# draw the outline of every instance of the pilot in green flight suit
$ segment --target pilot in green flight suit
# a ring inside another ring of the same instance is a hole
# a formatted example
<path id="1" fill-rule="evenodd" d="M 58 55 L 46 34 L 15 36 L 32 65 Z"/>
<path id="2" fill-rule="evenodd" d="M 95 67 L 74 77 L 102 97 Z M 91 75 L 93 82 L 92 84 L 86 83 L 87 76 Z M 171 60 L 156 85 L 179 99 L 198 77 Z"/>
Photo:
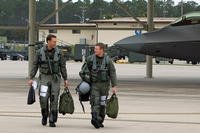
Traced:
<path id="1" fill-rule="evenodd" d="M 105 50 L 104 46 L 105 47 L 103 43 L 97 43 L 95 47 L 95 54 L 92 55 L 87 58 L 83 66 L 82 65 L 82 70 L 80 73 L 81 78 L 87 82 L 88 82 L 86 74 L 89 74 L 90 79 L 89 82 L 91 86 L 90 97 L 91 111 L 92 117 L 91 124 L 96 128 L 104 127 L 103 122 L 104 122 L 105 114 L 105 110 L 106 102 L 110 88 L 110 82 L 111 84 L 113 93 L 116 93 L 117 80 L 116 75 L 116 71 L 113 63 L 109 57 L 104 51 Z"/>
<path id="2" fill-rule="evenodd" d="M 36 52 L 36 54 L 35 58 L 33 62 L 33 66 L 30 75 L 29 85 L 32 85 L 33 81 L 38 69 L 39 67 L 39 79 L 40 89 L 39 87 L 40 102 L 42 118 L 42 125 L 46 125 L 48 117 L 49 117 L 49 126 L 52 127 L 56 127 L 55 123 L 57 122 L 58 112 L 58 102 L 60 90 L 61 74 L 64 80 L 64 86 L 67 87 L 68 85 L 67 77 L 66 64 L 65 60 L 61 52 L 56 46 L 56 37 L 57 36 L 49 34 L 51 35 L 48 35 L 46 40 L 48 44 L 44 46 Z M 49 105 L 49 100 L 50 102 L 50 108 Z"/>

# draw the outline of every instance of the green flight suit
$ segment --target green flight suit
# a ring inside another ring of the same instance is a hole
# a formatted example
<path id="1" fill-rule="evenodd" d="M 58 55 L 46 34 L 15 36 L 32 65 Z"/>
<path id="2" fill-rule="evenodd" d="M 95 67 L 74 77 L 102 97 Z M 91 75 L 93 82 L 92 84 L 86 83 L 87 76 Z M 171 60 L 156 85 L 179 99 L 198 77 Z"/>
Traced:
<path id="1" fill-rule="evenodd" d="M 91 86 L 90 97 L 91 111 L 93 116 L 95 117 L 96 116 L 98 121 L 102 123 L 103 123 L 105 115 L 105 110 L 106 102 L 109 92 L 110 86 L 110 82 L 112 87 L 116 86 L 117 84 L 116 71 L 113 63 L 109 57 L 108 57 L 105 53 L 103 57 L 97 57 L 96 55 L 92 55 L 87 58 L 82 68 L 82 70 L 80 73 L 81 78 L 87 82 L 88 82 L 88 78 L 86 81 L 85 76 L 87 73 L 91 79 L 89 81 Z"/>
<path id="2" fill-rule="evenodd" d="M 43 117 L 48 117 L 48 115 L 50 117 L 49 119 L 50 122 L 55 122 L 57 121 L 58 109 L 58 102 L 60 90 L 61 74 L 64 80 L 68 80 L 67 79 L 66 62 L 61 52 L 58 48 L 55 48 L 52 50 L 51 51 L 47 50 L 47 46 L 42 47 L 44 48 L 39 49 L 36 53 L 33 63 L 33 66 L 30 75 L 30 79 L 33 79 L 35 76 L 37 72 L 37 71 L 39 67 L 39 82 L 40 86 L 39 90 L 40 100 L 41 112 Z M 50 109 L 49 106 L 49 98 L 50 100 Z M 50 116 L 49 115 L 49 111 L 50 112 Z"/>

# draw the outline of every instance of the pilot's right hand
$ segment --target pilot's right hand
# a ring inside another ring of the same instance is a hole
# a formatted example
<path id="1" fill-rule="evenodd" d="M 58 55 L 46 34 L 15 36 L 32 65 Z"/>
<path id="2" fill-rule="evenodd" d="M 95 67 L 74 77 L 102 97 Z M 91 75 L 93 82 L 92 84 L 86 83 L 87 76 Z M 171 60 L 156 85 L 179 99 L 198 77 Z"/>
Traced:
<path id="1" fill-rule="evenodd" d="M 69 85 L 69 84 L 68 80 L 64 80 L 64 86 L 66 89 Z"/>
<path id="2" fill-rule="evenodd" d="M 31 78 L 28 82 L 29 86 L 32 86 L 33 82 L 33 80 Z"/>

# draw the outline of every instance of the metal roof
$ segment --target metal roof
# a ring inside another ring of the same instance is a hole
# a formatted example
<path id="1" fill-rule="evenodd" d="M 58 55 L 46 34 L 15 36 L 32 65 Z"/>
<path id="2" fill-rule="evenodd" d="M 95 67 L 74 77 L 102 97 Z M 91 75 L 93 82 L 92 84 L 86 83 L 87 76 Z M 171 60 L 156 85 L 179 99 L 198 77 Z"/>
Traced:
<path id="1" fill-rule="evenodd" d="M 95 20 L 91 20 L 88 22 L 93 23 L 137 23 L 137 21 L 131 17 L 115 17 L 117 18 L 109 19 Z M 158 17 L 154 17 L 154 22 L 159 23 L 169 23 L 176 20 L 178 18 L 170 18 Z M 143 22 L 147 22 L 147 17 L 138 17 L 139 20 Z"/>

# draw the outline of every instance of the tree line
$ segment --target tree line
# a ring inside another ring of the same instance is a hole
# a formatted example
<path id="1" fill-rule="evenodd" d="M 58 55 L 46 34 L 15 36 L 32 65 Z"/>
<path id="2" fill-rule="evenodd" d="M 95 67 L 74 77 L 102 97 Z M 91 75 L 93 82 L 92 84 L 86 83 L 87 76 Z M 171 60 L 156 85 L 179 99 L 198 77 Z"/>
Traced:
<path id="1" fill-rule="evenodd" d="M 85 21 L 97 19 L 110 19 L 114 17 L 123 17 L 127 16 L 113 1 L 109 2 L 104 0 L 79 0 L 76 2 L 70 2 L 59 14 L 59 23 L 77 23 L 82 21 L 84 16 Z M 0 25 L 14 25 L 23 26 L 28 24 L 28 0 L 0 0 Z M 194 1 L 189 1 L 182 4 L 181 2 L 175 5 L 173 0 L 155 0 L 154 9 L 154 17 L 177 17 L 181 16 L 181 6 L 183 9 L 183 13 L 187 13 L 193 11 L 200 11 L 200 5 Z M 36 11 L 37 17 L 36 15 L 37 22 L 41 21 L 42 19 L 55 10 L 55 0 L 36 0 Z M 126 6 L 133 15 L 139 17 L 143 17 L 147 16 L 147 0 L 131 0 L 121 3 Z M 23 35 L 26 33 L 19 31 L 0 31 L 0 35 L 7 35 L 9 40 L 14 39 L 24 40 L 27 36 Z M 55 23 L 55 16 L 47 22 L 48 23 Z M 59 6 L 63 5 L 63 0 L 59 0 Z"/>

